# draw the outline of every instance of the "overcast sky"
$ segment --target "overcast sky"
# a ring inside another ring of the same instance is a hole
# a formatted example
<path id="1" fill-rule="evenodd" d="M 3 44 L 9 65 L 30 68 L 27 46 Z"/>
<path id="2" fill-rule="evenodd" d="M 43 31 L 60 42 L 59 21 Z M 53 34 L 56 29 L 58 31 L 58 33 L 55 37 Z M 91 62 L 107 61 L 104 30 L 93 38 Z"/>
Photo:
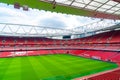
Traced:
<path id="1" fill-rule="evenodd" d="M 13 5 L 8 5 L 0 3 L 0 22 L 2 23 L 6 23 L 21 24 L 33 25 L 44 26 L 48 27 L 63 28 L 69 29 L 81 26 L 85 24 L 90 24 L 88 23 L 94 22 L 100 19 L 94 19 L 86 17 L 77 16 L 73 15 L 69 15 L 65 14 L 52 12 L 48 11 L 33 9 L 29 9 L 29 11 L 23 11 L 22 9 L 18 10 L 20 9 L 14 9 Z"/>

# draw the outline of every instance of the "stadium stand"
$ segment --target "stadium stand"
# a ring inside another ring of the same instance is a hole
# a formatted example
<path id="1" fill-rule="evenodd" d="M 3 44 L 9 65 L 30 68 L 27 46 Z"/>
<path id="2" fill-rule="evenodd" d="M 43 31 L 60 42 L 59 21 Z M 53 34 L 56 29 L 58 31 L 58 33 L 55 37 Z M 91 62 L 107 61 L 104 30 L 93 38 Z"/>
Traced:
<path id="1" fill-rule="evenodd" d="M 120 62 L 120 53 L 111 58 L 111 61 L 114 62 Z"/>
<path id="2" fill-rule="evenodd" d="M 99 73 L 86 76 L 79 78 L 73 79 L 76 80 L 119 80 L 120 78 L 120 74 L 119 76 L 120 72 L 120 68 L 115 68 L 117 69 L 110 70 L 103 72 L 99 72 Z"/>
<path id="3" fill-rule="evenodd" d="M 95 35 L 83 38 L 67 40 L 52 39 L 46 38 L 42 38 L 34 37 L 36 38 L 24 37 L 0 37 L 0 48 L 1 52 L 0 57 L 8 57 L 14 54 L 12 53 L 11 55 L 11 52 L 14 52 L 19 51 L 20 54 L 20 51 L 26 51 L 27 55 L 39 55 L 43 54 L 58 53 L 66 53 L 66 52 L 73 55 L 83 56 L 84 57 L 97 59 L 107 61 L 111 61 L 113 62 L 120 61 L 120 57 L 119 53 L 120 47 L 120 40 L 119 33 L 120 35 L 120 30 L 116 30 L 118 31 L 113 31 L 102 33 Z M 50 49 L 54 52 L 50 52 L 49 50 Z M 43 49 L 48 49 L 46 50 L 41 50 Z M 38 51 L 34 52 L 36 51 L 34 50 L 40 50 Z M 60 50 L 55 50 L 55 49 L 59 49 Z M 23 52 L 19 55 L 21 56 L 21 55 Z M 39 53 L 41 54 L 36 54 Z M 9 50 L 10 52 L 8 52 Z M 18 57 L 18 54 L 17 55 Z"/>
<path id="4" fill-rule="evenodd" d="M 106 73 L 96 76 L 89 78 L 87 79 L 90 80 L 119 80 L 120 78 L 120 69 Z"/>

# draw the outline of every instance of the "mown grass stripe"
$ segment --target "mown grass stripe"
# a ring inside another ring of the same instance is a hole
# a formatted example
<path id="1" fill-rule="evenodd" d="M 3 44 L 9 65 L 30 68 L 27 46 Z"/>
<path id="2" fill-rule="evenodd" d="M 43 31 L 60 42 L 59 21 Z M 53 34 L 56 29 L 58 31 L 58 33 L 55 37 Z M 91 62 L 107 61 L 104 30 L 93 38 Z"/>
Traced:
<path id="1" fill-rule="evenodd" d="M 3 61 L 0 65 L 0 80 L 1 80 L 5 79 L 3 78 L 7 76 L 5 75 L 8 70 L 9 67 L 11 62 L 12 62 L 12 58 L 9 59 L 9 61 L 6 57 L 4 60 L 3 58 Z M 2 60 L 2 59 L 1 58 L 1 60 Z"/>
<path id="2" fill-rule="evenodd" d="M 21 66 L 20 62 L 20 58 L 10 58 L 12 59 L 11 63 L 10 63 L 8 68 L 4 76 L 3 80 L 17 80 L 15 79 L 20 80 L 21 80 L 21 74 L 20 76 L 21 69 L 20 65 Z M 14 74 L 14 75 L 13 76 L 13 74 Z M 6 76 L 7 76 L 7 77 L 6 78 Z"/>
<path id="3" fill-rule="evenodd" d="M 61 74 L 61 73 L 65 73 L 64 70 L 62 70 L 63 69 L 58 67 L 58 65 L 56 65 L 56 62 L 50 60 L 49 57 L 40 57 L 39 60 L 41 60 L 42 59 L 43 61 L 40 61 L 42 65 L 54 76 L 58 76 L 59 74 Z M 43 62 L 46 62 L 46 63 Z M 48 63 L 46 64 L 46 63 Z"/>
<path id="4" fill-rule="evenodd" d="M 32 65 L 34 70 L 39 78 L 39 79 L 44 78 L 46 78 L 48 76 L 54 76 L 41 64 L 41 60 L 40 62 L 39 59 L 35 57 L 29 57 L 29 61 L 30 61 Z M 46 76 L 46 74 L 47 74 L 47 75 Z"/>
<path id="5" fill-rule="evenodd" d="M 33 67 L 30 62 L 28 57 L 21 57 L 21 80 L 39 80 L 39 79 L 36 74 L 33 68 Z"/>

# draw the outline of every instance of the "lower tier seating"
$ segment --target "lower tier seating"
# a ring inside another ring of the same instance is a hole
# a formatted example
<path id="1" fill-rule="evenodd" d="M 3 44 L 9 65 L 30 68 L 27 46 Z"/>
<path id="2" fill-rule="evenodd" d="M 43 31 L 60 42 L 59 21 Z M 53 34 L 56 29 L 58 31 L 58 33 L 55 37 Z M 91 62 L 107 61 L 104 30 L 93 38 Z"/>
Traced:
<path id="1" fill-rule="evenodd" d="M 94 77 L 88 78 L 88 80 L 120 80 L 120 69 L 110 72 L 99 75 Z"/>
<path id="2" fill-rule="evenodd" d="M 111 58 L 111 61 L 114 62 L 120 62 L 120 53 L 116 55 Z"/>
<path id="3" fill-rule="evenodd" d="M 49 50 L 43 50 L 29 51 L 16 51 L 4 52 L 0 52 L 0 57 L 10 57 L 14 56 L 12 57 L 17 56 L 26 56 L 37 55 L 52 54 L 70 54 L 78 56 L 80 56 L 88 58 L 96 59 L 106 61 L 116 62 L 120 62 L 120 52 L 114 52 L 106 51 L 102 51 L 98 50 L 100 51 L 86 50 L 51 50 L 47 49 Z"/>

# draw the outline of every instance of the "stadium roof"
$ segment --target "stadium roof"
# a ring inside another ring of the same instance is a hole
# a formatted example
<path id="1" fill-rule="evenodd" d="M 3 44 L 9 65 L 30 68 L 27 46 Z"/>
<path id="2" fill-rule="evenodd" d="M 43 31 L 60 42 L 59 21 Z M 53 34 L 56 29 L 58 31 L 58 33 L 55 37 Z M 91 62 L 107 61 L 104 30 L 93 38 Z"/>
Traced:
<path id="1" fill-rule="evenodd" d="M 21 0 L 1 0 L 1 2 L 11 4 L 13 4 L 17 2 L 18 4 L 19 2 L 21 6 L 26 5 L 32 8 L 36 8 L 42 10 L 40 9 L 46 10 L 58 12 L 69 14 L 79 15 L 93 17 L 103 18 L 116 19 L 120 19 L 120 5 L 119 0 L 25 0 L 27 1 Z M 54 6 L 55 8 L 55 9 L 53 8 Z"/>
<path id="2" fill-rule="evenodd" d="M 85 33 L 94 32 L 99 31 L 97 30 L 102 30 L 102 31 L 107 29 L 107 30 L 111 29 L 110 30 L 112 29 L 111 26 L 112 28 L 113 26 L 113 30 L 120 27 L 116 26 L 116 25 L 120 25 L 120 23 L 116 21 L 116 22 L 112 20 L 111 22 L 109 21 L 103 20 L 101 21 L 100 21 L 89 24 L 79 27 L 72 29 L 68 29 L 54 28 L 42 26 L 28 25 L 16 24 L 4 23 L 0 23 L 0 28 L 1 26 L 0 31 L 0 36 L 14 36 L 29 37 L 55 37 L 60 36 L 73 35 L 77 35 Z M 104 23 L 105 22 L 107 23 Z"/>
<path id="3" fill-rule="evenodd" d="M 79 7 L 84 9 L 88 9 L 96 11 L 100 11 L 101 12 L 114 14 L 119 15 L 120 13 L 120 6 L 119 2 L 117 2 L 110 0 L 55 0 L 58 1 L 60 3 L 66 4 L 70 6 L 74 6 Z M 49 0 L 51 1 L 53 0 Z"/>
<path id="4" fill-rule="evenodd" d="M 55 2 L 60 5 L 70 6 L 76 8 L 86 10 L 88 10 L 88 13 L 90 13 L 89 16 L 94 17 L 107 18 L 111 18 L 115 19 L 120 18 L 120 14 L 119 16 L 120 12 L 120 3 L 116 0 L 43 0 L 41 1 L 51 2 Z"/>
<path id="5" fill-rule="evenodd" d="M 0 36 L 4 35 L 9 36 L 23 36 L 28 37 L 26 36 L 37 37 L 52 37 L 61 36 L 72 35 L 76 35 L 86 33 L 93 32 L 105 29 L 110 30 L 108 29 L 113 29 L 110 27 L 114 27 L 114 29 L 118 28 L 116 25 L 120 24 L 120 20 L 114 20 L 102 19 L 104 18 L 116 19 L 120 19 L 120 17 L 119 13 L 120 7 L 118 2 L 115 2 L 111 0 L 75 0 L 44 0 L 40 1 L 36 0 L 34 1 L 30 0 L 26 0 L 26 2 L 21 0 L 17 0 L 15 1 L 11 0 L 11 1 L 2 0 L 1 2 L 10 4 L 19 3 L 20 5 L 21 6 L 26 5 L 32 8 L 36 8 L 35 10 L 40 11 L 38 9 L 41 9 L 41 11 L 46 10 L 50 10 L 48 11 L 43 11 L 46 12 L 52 11 L 51 13 L 54 12 L 58 12 L 70 14 L 75 14 L 70 16 L 80 15 L 85 16 L 98 17 L 103 18 L 101 19 L 95 18 L 91 18 L 91 20 L 95 20 L 95 22 L 88 24 L 89 20 L 84 20 L 82 17 L 82 20 L 87 22 L 87 24 L 83 25 L 75 26 L 75 28 L 68 29 L 64 27 L 63 29 L 58 28 L 58 26 L 53 28 L 46 25 L 44 26 L 39 25 L 35 26 L 34 24 L 30 24 L 28 23 L 27 25 L 19 23 L 16 23 L 16 21 L 18 21 L 21 19 L 16 19 L 15 18 L 15 23 L 8 22 L 9 23 L 4 23 L 8 21 L 5 18 L 2 18 L 3 23 L 0 24 L 1 28 L 0 29 Z M 35 9 L 31 9 L 28 12 L 23 11 L 16 9 L 14 9 L 13 5 L 11 6 L 6 4 L 2 6 L 6 7 L 1 9 L 4 10 L 10 7 L 11 10 L 20 11 L 21 11 L 21 13 L 31 13 L 30 11 L 35 11 L 33 10 Z M 43 14 L 38 13 L 37 17 L 44 14 L 45 16 L 44 12 Z M 99 9 L 103 9 L 106 11 L 98 11 Z M 25 21 L 24 18 L 21 16 L 19 17 L 22 17 L 22 21 L 26 22 Z M 71 23 L 71 21 L 69 21 L 65 19 L 64 21 L 66 21 L 69 23 Z M 89 6 L 93 6 L 94 8 L 90 9 Z M 103 6 L 109 6 L 112 8 L 105 7 L 103 8 Z M 5 10 L 9 13 L 7 14 L 10 14 L 10 11 L 9 10 Z M 81 20 L 81 19 L 75 18 L 80 22 Z M 3 10 L 3 14 L 1 15 L 2 17 L 5 13 Z M 82 5 L 83 3 L 84 7 L 80 6 L 81 3 Z M 18 13 L 12 13 L 11 14 L 15 15 Z M 108 12 L 110 11 L 115 11 L 112 13 Z M 50 17 L 50 13 L 47 15 L 47 19 L 49 14 Z M 11 21 L 12 18 L 10 16 L 10 21 Z M 34 15 L 32 19 L 36 17 Z M 54 19 L 53 22 L 54 23 L 58 23 L 54 21 Z M 98 5 L 102 5 L 100 6 L 98 8 Z M 73 19 L 72 17 L 72 23 L 73 21 L 74 23 Z M 68 18 L 68 19 L 70 18 L 66 17 L 64 18 Z M 86 17 L 84 18 L 88 18 L 90 17 Z M 26 15 L 30 16 L 28 14 Z M 67 4 L 70 3 L 72 4 Z M 119 8 L 118 10 L 116 9 Z M 47 20 L 46 18 L 45 21 Z M 114 6 L 113 4 L 114 2 Z M 63 16 L 59 16 L 61 17 Z M 52 16 L 52 20 L 53 18 Z M 59 18 L 61 19 L 63 18 Z M 51 21 L 50 23 L 52 23 Z M 69 25 L 68 27 L 70 27 Z M 96 20 L 97 19 L 99 20 Z"/>

